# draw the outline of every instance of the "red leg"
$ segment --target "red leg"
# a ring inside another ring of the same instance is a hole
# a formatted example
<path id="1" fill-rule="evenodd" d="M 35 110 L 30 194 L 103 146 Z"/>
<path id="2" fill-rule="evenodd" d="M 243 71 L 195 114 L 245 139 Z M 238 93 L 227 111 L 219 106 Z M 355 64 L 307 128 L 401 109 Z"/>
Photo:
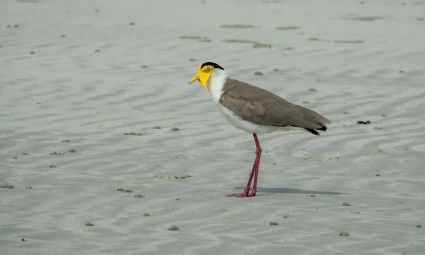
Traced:
<path id="1" fill-rule="evenodd" d="M 243 192 L 230 195 L 228 196 L 237 197 L 248 197 L 255 196 L 256 194 L 258 176 L 261 153 L 262 152 L 258 138 L 256 134 L 257 133 L 253 133 L 254 140 L 256 145 L 256 156 L 249 179 L 244 191 Z M 252 180 L 254 180 L 252 192 L 250 193 L 251 186 Z"/>
<path id="2" fill-rule="evenodd" d="M 257 185 L 258 176 L 259 172 L 259 168 L 261 156 L 262 150 L 258 139 L 256 134 L 255 133 L 253 134 L 256 146 L 256 156 L 255 173 L 253 187 L 251 194 L 247 194 L 250 196 L 254 196 L 256 195 Z"/>

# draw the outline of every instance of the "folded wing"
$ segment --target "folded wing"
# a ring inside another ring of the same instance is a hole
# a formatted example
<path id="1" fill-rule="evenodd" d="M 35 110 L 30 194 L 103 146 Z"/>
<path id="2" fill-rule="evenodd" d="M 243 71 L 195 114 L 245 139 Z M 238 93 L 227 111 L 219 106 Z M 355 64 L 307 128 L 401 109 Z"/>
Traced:
<path id="1" fill-rule="evenodd" d="M 320 134 L 315 130 L 320 130 L 324 131 L 327 129 L 326 124 L 330 124 L 329 120 L 317 113 L 307 108 L 293 104 L 274 94 L 263 89 L 250 85 L 246 83 L 231 79 L 227 79 L 223 89 L 224 90 L 220 100 L 223 105 L 238 115 L 244 120 L 252 122 L 261 125 L 281 127 L 296 127 L 303 128 L 316 135 Z"/>

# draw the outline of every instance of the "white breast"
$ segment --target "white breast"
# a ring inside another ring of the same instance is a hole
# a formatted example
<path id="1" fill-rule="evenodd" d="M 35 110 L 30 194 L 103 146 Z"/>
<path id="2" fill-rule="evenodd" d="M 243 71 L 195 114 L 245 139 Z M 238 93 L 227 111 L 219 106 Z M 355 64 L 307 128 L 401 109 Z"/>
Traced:
<path id="1" fill-rule="evenodd" d="M 223 88 L 226 81 L 228 75 L 226 71 L 218 69 L 216 69 L 211 75 L 209 80 L 208 83 L 208 87 L 210 94 L 211 97 L 214 102 L 218 104 L 222 94 L 223 94 Z"/>

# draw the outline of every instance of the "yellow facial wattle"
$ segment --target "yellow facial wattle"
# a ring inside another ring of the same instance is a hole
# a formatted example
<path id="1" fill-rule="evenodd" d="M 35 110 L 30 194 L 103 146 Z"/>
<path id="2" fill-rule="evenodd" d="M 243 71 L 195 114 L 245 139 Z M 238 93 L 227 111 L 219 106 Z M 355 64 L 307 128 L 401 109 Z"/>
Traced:
<path id="1" fill-rule="evenodd" d="M 192 82 L 198 81 L 200 82 L 202 86 L 208 90 L 208 81 L 210 77 L 214 70 L 214 67 L 208 65 L 201 68 L 202 64 L 198 66 L 198 70 L 197 74 L 193 77 L 189 83 L 194 83 Z"/>

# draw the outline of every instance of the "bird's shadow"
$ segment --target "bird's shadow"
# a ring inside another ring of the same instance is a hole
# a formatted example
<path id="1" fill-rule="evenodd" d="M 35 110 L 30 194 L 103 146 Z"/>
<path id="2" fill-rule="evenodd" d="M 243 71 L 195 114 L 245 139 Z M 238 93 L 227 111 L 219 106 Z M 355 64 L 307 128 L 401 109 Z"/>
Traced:
<path id="1" fill-rule="evenodd" d="M 259 192 L 265 195 L 278 194 L 276 193 L 286 194 L 290 193 L 297 194 L 308 194 L 327 195 L 344 195 L 348 193 L 346 193 L 329 191 L 323 191 L 305 190 L 292 188 L 288 188 L 268 187 L 264 187 L 262 188 L 257 188 L 257 192 Z M 235 189 L 242 190 L 245 188 L 243 187 L 235 187 Z"/>

